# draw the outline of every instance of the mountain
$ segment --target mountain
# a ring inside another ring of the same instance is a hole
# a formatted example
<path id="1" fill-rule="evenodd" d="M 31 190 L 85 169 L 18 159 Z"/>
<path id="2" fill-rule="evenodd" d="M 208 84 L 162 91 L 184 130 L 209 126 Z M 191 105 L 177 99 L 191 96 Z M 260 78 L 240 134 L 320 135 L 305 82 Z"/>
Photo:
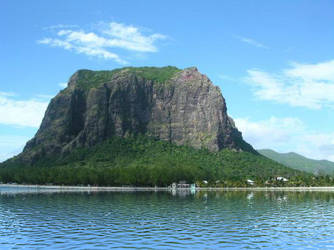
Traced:
<path id="1" fill-rule="evenodd" d="M 20 156 L 25 162 L 32 163 L 48 155 L 70 153 L 73 149 L 92 146 L 114 136 L 124 137 L 141 134 L 180 145 L 187 145 L 197 148 L 206 148 L 213 152 L 226 148 L 254 152 L 253 148 L 243 140 L 233 121 L 227 114 L 225 101 L 218 87 L 214 86 L 208 78 L 193 67 L 182 70 L 172 67 L 155 68 L 151 67 L 125 68 L 112 71 L 101 71 L 79 70 L 69 80 L 68 87 L 51 100 L 39 130 L 34 138 L 28 142 Z"/>
<path id="2" fill-rule="evenodd" d="M 278 153 L 272 150 L 268 149 L 261 149 L 263 150 L 258 150 L 259 153 L 275 161 L 292 168 L 295 169 L 308 172 L 317 175 L 325 175 L 323 174 L 329 175 L 333 175 L 334 173 L 334 162 L 332 162 L 325 160 L 316 160 L 310 159 L 296 153 L 291 152 L 289 153 Z"/>
<path id="3" fill-rule="evenodd" d="M 271 175 L 300 176 L 304 174 L 276 163 L 258 154 L 251 145 L 244 141 L 241 134 L 235 126 L 233 121 L 228 115 L 225 101 L 218 87 L 214 86 L 211 81 L 194 67 L 182 70 L 169 66 L 160 68 L 154 67 L 129 67 L 107 71 L 80 70 L 73 74 L 68 83 L 67 87 L 51 100 L 39 129 L 34 138 L 29 141 L 21 154 L 0 164 L 0 181 L 7 181 L 37 183 L 96 184 L 119 185 L 123 184 L 150 185 L 166 185 L 173 181 L 183 180 L 192 181 L 207 179 L 211 181 L 226 179 L 239 181 L 247 177 L 267 179 Z"/>

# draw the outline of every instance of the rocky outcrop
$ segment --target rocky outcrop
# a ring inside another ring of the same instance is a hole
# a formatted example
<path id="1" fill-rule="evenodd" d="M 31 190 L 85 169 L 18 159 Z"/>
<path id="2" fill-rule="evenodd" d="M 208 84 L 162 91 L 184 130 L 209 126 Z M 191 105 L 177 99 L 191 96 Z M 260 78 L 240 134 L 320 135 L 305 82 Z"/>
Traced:
<path id="1" fill-rule="evenodd" d="M 225 101 L 218 87 L 214 86 L 207 76 L 203 75 L 194 67 L 181 70 L 171 67 L 157 68 L 145 67 L 143 68 L 125 68 L 112 71 L 100 71 L 78 70 L 70 79 L 67 87 L 51 100 L 41 125 L 35 137 L 27 143 L 22 154 L 17 156 L 26 162 L 32 163 L 44 156 L 57 154 L 62 155 L 70 152 L 75 148 L 92 146 L 113 136 L 127 137 L 126 136 L 142 134 L 180 145 L 187 145 L 197 148 L 206 148 L 212 151 L 216 151 L 226 148 L 255 152 L 253 148 L 243 140 L 233 121 L 227 114 Z"/>

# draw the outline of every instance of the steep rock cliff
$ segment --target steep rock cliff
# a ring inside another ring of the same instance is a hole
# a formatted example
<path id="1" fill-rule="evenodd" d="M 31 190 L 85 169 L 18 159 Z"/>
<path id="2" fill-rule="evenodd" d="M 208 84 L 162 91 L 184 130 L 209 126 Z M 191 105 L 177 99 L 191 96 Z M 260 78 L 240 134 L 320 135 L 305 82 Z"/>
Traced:
<path id="1" fill-rule="evenodd" d="M 68 87 L 51 100 L 41 125 L 34 138 L 28 142 L 23 151 L 17 158 L 27 163 L 32 164 L 46 156 L 68 154 L 75 148 L 92 146 L 113 136 L 123 137 L 142 134 L 180 145 L 187 145 L 197 148 L 205 147 L 212 151 L 218 151 L 225 148 L 252 152 L 256 153 L 252 147 L 242 139 L 242 135 L 235 126 L 233 121 L 227 114 L 226 103 L 218 87 L 214 86 L 207 76 L 203 75 L 194 67 L 181 70 L 171 66 L 160 68 L 149 67 L 116 69 L 112 71 L 101 71 L 79 70 L 69 79 Z"/>

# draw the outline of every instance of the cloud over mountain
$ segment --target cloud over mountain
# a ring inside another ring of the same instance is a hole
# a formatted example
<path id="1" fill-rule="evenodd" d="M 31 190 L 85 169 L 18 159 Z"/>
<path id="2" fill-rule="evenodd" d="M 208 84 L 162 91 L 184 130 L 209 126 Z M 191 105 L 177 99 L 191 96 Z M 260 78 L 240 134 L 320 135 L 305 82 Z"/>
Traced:
<path id="1" fill-rule="evenodd" d="M 157 33 L 145 32 L 141 28 L 131 25 L 127 25 L 122 23 L 112 22 L 107 24 L 103 23 L 99 25 L 99 29 L 92 31 L 87 31 L 77 28 L 61 28 L 64 26 L 59 26 L 60 28 L 56 33 L 49 37 L 46 37 L 38 41 L 39 44 L 44 44 L 53 47 L 59 47 L 69 51 L 72 51 L 79 54 L 84 54 L 88 56 L 96 57 L 108 60 L 113 60 L 120 64 L 127 64 L 128 62 L 119 55 L 115 49 L 122 49 L 127 51 L 131 51 L 145 53 L 149 52 L 151 53 L 159 51 L 156 44 L 157 40 L 163 40 L 167 38 L 165 35 Z"/>

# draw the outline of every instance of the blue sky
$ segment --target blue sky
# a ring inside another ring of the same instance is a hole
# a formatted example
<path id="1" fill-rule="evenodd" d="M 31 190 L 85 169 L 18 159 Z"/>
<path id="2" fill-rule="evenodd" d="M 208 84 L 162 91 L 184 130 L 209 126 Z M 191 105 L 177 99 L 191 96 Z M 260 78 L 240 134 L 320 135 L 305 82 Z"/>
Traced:
<path id="1" fill-rule="evenodd" d="M 228 110 L 246 139 L 256 148 L 271 148 L 280 152 L 293 151 L 312 158 L 334 160 L 334 44 L 334 1 L 326 1 L 168 1 L 25 1 L 5 0 L 1 2 L 0 15 L 1 30 L 0 49 L 1 56 L 0 105 L 0 161 L 20 152 L 25 142 L 35 134 L 50 98 L 59 92 L 72 74 L 79 69 L 111 69 L 126 66 L 161 66 L 172 65 L 182 68 L 195 66 L 220 87 L 227 102 Z"/>

